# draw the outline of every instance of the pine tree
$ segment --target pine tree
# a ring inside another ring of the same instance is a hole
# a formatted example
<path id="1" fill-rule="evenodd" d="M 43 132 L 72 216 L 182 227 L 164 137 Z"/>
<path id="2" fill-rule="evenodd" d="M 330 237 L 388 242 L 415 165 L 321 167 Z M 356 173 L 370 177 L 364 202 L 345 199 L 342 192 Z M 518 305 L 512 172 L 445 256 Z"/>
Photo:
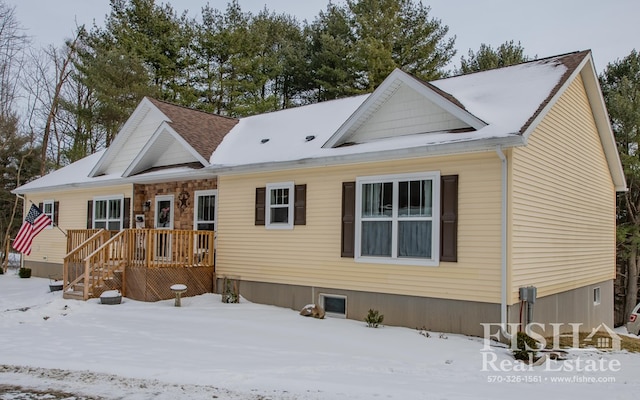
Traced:
<path id="1" fill-rule="evenodd" d="M 348 12 L 344 7 L 339 7 L 329 2 L 326 10 L 321 12 L 311 25 L 306 28 L 306 35 L 308 39 L 308 56 L 311 72 L 309 78 L 313 83 L 309 89 L 313 89 L 313 101 L 321 101 L 330 100 L 357 94 L 361 92 L 360 87 L 364 86 L 360 79 L 360 74 L 355 55 L 355 48 L 356 38 L 351 28 Z"/>
<path id="2" fill-rule="evenodd" d="M 620 308 L 625 311 L 618 313 L 624 317 L 618 323 L 625 322 L 638 300 L 638 289 L 640 246 L 640 153 L 638 149 L 640 145 L 640 54 L 634 49 L 626 58 L 608 64 L 605 70 L 600 76 L 600 82 L 623 166 L 628 187 L 628 191 L 619 195 L 617 205 L 618 277 L 616 284 L 616 292 L 625 301 L 616 304 L 616 308 Z"/>
<path id="3" fill-rule="evenodd" d="M 394 68 L 400 68 L 422 80 L 432 80 L 444 76 L 443 69 L 455 54 L 454 45 L 455 37 L 447 39 L 448 26 L 442 24 L 440 20 L 430 17 L 430 8 L 420 2 L 415 3 L 411 0 L 347 0 L 347 6 L 351 14 L 352 28 L 356 36 L 356 50 L 357 60 L 361 63 L 366 82 L 366 90 L 370 91 L 379 85 Z"/>
<path id="4" fill-rule="evenodd" d="M 482 43 L 478 51 L 474 53 L 470 48 L 467 57 L 461 56 L 461 66 L 457 73 L 470 73 L 518 64 L 532 59 L 524 54 L 524 50 L 519 41 L 516 45 L 513 40 L 501 44 L 496 50 L 489 45 Z"/>

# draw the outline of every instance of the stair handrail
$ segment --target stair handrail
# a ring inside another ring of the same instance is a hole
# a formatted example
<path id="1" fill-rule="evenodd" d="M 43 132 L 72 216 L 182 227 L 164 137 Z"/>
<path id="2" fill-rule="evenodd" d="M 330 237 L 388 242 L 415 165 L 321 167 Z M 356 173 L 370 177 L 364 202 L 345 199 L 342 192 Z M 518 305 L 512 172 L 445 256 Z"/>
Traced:
<path id="1" fill-rule="evenodd" d="M 72 281 L 70 280 L 69 273 L 69 262 L 73 260 L 74 257 L 91 245 L 99 248 L 103 242 L 108 238 L 104 237 L 109 235 L 108 231 L 104 229 L 100 229 L 84 241 L 74 249 L 65 255 L 63 259 L 63 291 L 66 292 L 69 286 L 72 286 L 78 283 L 83 279 L 84 275 L 82 274 L 77 277 Z M 84 261 L 81 257 L 76 261 L 82 262 Z"/>
<path id="2" fill-rule="evenodd" d="M 122 230 L 105 242 L 97 249 L 86 257 L 84 260 L 85 265 L 84 270 L 85 284 L 83 290 L 83 297 L 86 301 L 89 297 L 89 290 L 93 291 L 94 287 L 99 283 L 103 283 L 106 276 L 112 276 L 115 268 L 104 261 L 111 261 L 112 257 L 106 253 L 110 250 L 110 246 L 117 241 L 124 243 L 120 247 L 120 256 L 117 260 L 127 262 L 128 260 L 128 252 L 121 249 L 126 249 L 126 237 L 127 230 Z M 92 273 L 96 266 L 100 266 L 103 270 L 96 277 Z M 124 297 L 125 288 L 123 284 L 121 293 Z"/>

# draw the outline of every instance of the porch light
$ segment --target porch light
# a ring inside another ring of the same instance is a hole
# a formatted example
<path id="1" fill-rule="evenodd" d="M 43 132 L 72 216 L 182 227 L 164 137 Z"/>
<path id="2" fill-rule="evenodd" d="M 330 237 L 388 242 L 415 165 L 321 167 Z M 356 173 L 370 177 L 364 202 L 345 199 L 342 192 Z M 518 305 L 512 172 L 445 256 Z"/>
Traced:
<path id="1" fill-rule="evenodd" d="M 150 211 L 150 207 L 151 203 L 150 201 L 147 201 L 143 203 L 143 211 L 147 212 Z"/>

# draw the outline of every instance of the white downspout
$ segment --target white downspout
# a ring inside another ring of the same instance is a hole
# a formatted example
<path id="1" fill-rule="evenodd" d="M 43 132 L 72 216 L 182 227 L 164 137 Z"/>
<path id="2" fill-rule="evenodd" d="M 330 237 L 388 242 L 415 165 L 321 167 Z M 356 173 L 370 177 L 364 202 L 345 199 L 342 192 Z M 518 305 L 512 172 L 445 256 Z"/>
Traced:
<path id="1" fill-rule="evenodd" d="M 500 145 L 496 146 L 496 152 L 501 161 L 501 298 L 500 321 L 501 331 L 508 339 L 510 336 L 507 329 L 507 257 L 507 171 L 507 159 L 504 154 Z"/>

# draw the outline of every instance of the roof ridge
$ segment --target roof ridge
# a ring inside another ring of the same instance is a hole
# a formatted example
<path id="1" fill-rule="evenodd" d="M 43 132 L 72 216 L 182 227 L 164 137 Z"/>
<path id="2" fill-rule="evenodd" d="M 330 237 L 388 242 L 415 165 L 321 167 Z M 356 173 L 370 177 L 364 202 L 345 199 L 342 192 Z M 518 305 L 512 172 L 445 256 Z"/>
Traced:
<path id="1" fill-rule="evenodd" d="M 537 58 L 521 62 L 520 63 L 497 67 L 485 70 L 475 71 L 453 75 L 430 81 L 428 82 L 436 82 L 442 80 L 448 79 L 480 73 L 490 71 L 494 71 L 502 69 L 525 65 L 527 64 L 539 62 L 547 62 L 555 59 L 559 59 L 564 58 L 570 56 L 575 56 L 584 53 L 584 55 L 588 54 L 592 50 L 589 49 L 585 50 L 579 50 L 541 58 Z"/>
<path id="2" fill-rule="evenodd" d="M 160 103 L 172 107 L 178 108 L 192 112 L 196 112 L 204 114 L 208 116 L 224 118 L 230 120 L 237 121 L 240 119 L 236 118 L 227 116 L 198 109 L 177 104 L 155 98 L 150 96 L 145 96 L 153 103 Z"/>

